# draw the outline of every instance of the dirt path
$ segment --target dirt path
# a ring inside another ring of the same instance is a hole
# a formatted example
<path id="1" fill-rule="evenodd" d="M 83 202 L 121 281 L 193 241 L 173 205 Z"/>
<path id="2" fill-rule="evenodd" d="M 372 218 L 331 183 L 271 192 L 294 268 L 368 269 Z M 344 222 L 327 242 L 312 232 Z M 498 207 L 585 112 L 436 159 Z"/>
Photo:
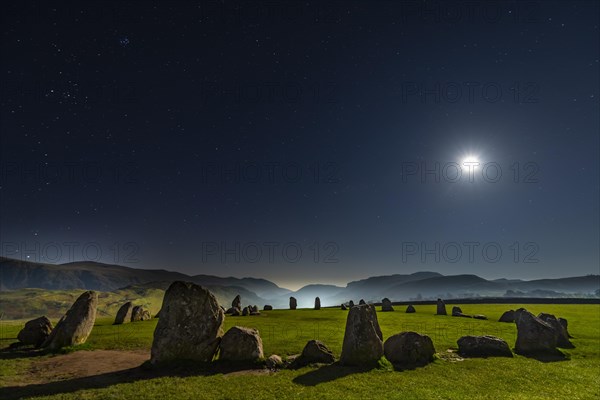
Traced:
<path id="1" fill-rule="evenodd" d="M 100 350 L 93 351 L 78 351 L 68 354 L 52 356 L 51 357 L 33 361 L 26 376 L 21 376 L 18 382 L 19 386 L 23 385 L 36 384 L 78 378 L 82 378 L 131 369 L 139 366 L 150 358 L 150 352 L 146 350 L 130 351 Z"/>

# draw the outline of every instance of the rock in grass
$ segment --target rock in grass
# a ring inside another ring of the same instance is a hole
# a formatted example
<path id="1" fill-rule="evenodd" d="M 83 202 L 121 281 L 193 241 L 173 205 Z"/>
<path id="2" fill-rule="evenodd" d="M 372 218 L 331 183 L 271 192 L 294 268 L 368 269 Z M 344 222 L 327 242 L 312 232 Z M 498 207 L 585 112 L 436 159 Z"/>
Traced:
<path id="1" fill-rule="evenodd" d="M 392 363 L 397 365 L 412 366 L 422 366 L 434 360 L 435 349 L 432 341 L 430 337 L 425 335 L 421 335 L 415 332 L 403 332 L 392 336 L 385 341 L 384 348 L 385 357 Z"/>
<path id="2" fill-rule="evenodd" d="M 557 350 L 557 337 L 554 328 L 549 324 L 534 315 L 526 310 L 522 308 L 515 312 L 515 320 L 517 328 L 517 337 L 515 345 L 515 353 L 523 355 L 530 355 L 547 353 L 548 354 L 555 354 Z"/>
<path id="3" fill-rule="evenodd" d="M 131 322 L 143 321 L 151 319 L 151 315 L 149 311 L 143 307 L 141 306 L 136 306 L 132 308 L 131 317 Z"/>
<path id="4" fill-rule="evenodd" d="M 340 360 L 342 364 L 351 365 L 362 365 L 374 363 L 382 357 L 383 353 L 383 348 L 382 333 L 378 323 L 376 311 L 373 305 L 364 304 L 351 307 L 347 318 L 341 356 Z"/>
<path id="5" fill-rule="evenodd" d="M 321 309 L 321 305 L 320 298 L 318 297 L 315 298 L 314 308 L 315 310 L 319 310 Z"/>
<path id="6" fill-rule="evenodd" d="M 558 318 L 558 321 L 564 328 L 568 338 L 573 338 L 573 337 L 568 331 L 568 320 L 564 318 Z"/>
<path id="7" fill-rule="evenodd" d="M 271 369 L 278 369 L 283 367 L 284 365 L 282 358 L 278 355 L 272 354 L 274 355 L 269 356 L 265 361 L 266 366 Z"/>
<path id="8" fill-rule="evenodd" d="M 394 311 L 392 304 L 392 303 L 388 298 L 384 298 L 383 300 L 382 298 L 382 311 L 387 312 Z"/>
<path id="9" fill-rule="evenodd" d="M 264 311 L 268 311 L 273 310 L 273 309 L 272 305 L 264 305 L 263 309 Z"/>
<path id="10" fill-rule="evenodd" d="M 24 328 L 18 333 L 17 338 L 19 342 L 25 345 L 32 345 L 39 348 L 50 334 L 52 330 L 52 323 L 47 317 L 43 316 L 26 322 Z"/>
<path id="11" fill-rule="evenodd" d="M 539 318 L 547 323 L 552 326 L 555 332 L 557 339 L 557 347 L 564 348 L 575 348 L 575 346 L 570 342 L 567 331 L 564 327 L 554 315 L 545 313 L 541 313 L 537 316 Z"/>
<path id="12" fill-rule="evenodd" d="M 447 315 L 447 313 L 444 301 L 443 300 L 438 298 L 437 301 L 437 308 L 436 315 Z"/>
<path id="13" fill-rule="evenodd" d="M 459 317 L 462 313 L 462 309 L 461 308 L 457 306 L 453 306 L 452 309 L 452 315 L 455 316 L 459 315 Z"/>
<path id="14" fill-rule="evenodd" d="M 491 336 L 464 336 L 457 340 L 458 348 L 458 352 L 461 356 L 468 357 L 492 357 L 496 356 L 501 357 L 514 357 L 506 341 L 497 337 Z"/>
<path id="15" fill-rule="evenodd" d="M 472 318 L 482 320 L 486 320 L 488 319 L 487 316 L 480 314 L 476 314 L 472 316 Z"/>
<path id="16" fill-rule="evenodd" d="M 82 344 L 86 341 L 93 328 L 96 316 L 98 297 L 97 292 L 93 291 L 87 291 L 82 293 L 67 312 L 60 320 L 50 334 L 43 343 L 42 347 L 54 350 L 64 347 Z"/>
<path id="17" fill-rule="evenodd" d="M 347 308 L 345 304 L 343 302 L 341 305 L 341 310 L 347 310 Z"/>
<path id="18" fill-rule="evenodd" d="M 322 342 L 318 340 L 309 340 L 305 346 L 300 356 L 295 359 L 293 366 L 298 367 L 304 366 L 310 364 L 318 363 L 329 364 L 335 362 L 335 358 L 331 350 Z"/>
<path id="19" fill-rule="evenodd" d="M 510 323 L 515 321 L 515 312 L 514 310 L 510 310 L 503 313 L 499 320 L 499 322 L 505 322 Z"/>
<path id="20" fill-rule="evenodd" d="M 264 357 L 262 340 L 257 329 L 235 326 L 227 331 L 223 337 L 219 346 L 219 360 L 236 361 L 256 361 Z"/>
<path id="21" fill-rule="evenodd" d="M 170 285 L 164 296 L 161 312 L 161 317 L 155 329 L 151 352 L 151 364 L 180 360 L 191 360 L 203 362 L 211 361 L 215 354 L 223 333 L 224 314 L 215 297 L 209 290 L 190 282 L 175 281 Z"/>
<path id="22" fill-rule="evenodd" d="M 290 297 L 289 300 L 289 306 L 290 310 L 296 310 L 297 306 L 297 301 L 295 297 Z"/>
<path id="23" fill-rule="evenodd" d="M 127 302 L 121 306 L 118 311 L 115 318 L 114 325 L 116 325 L 130 322 L 133 308 L 133 303 L 131 302 Z"/>
<path id="24" fill-rule="evenodd" d="M 416 311 L 413 305 L 408 305 L 406 309 L 406 313 L 415 313 Z"/>

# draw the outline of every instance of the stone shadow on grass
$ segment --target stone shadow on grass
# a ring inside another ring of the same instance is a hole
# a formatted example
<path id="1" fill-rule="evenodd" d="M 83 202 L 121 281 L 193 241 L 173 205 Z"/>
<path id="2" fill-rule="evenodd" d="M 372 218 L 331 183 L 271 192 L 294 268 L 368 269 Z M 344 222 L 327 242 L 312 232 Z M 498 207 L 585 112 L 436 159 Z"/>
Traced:
<path id="1" fill-rule="evenodd" d="M 544 353 L 538 353 L 522 354 L 516 353 L 528 358 L 534 359 L 541 362 L 546 363 L 555 362 L 568 361 L 570 360 L 570 356 L 566 354 L 559 350 L 554 351 L 556 352 Z"/>
<path id="2" fill-rule="evenodd" d="M 123 383 L 130 383 L 162 377 L 210 376 L 216 374 L 269 372 L 263 368 L 258 369 L 258 364 L 246 363 L 241 364 L 217 362 L 206 364 L 180 362 L 176 364 L 163 364 L 159 366 L 152 366 L 148 361 L 137 367 L 90 376 L 55 381 L 44 383 L 19 386 L 0 387 L 0 399 L 7 400 L 13 400 L 32 397 L 71 393 L 81 390 L 92 389 L 100 389 Z"/>
<path id="3" fill-rule="evenodd" d="M 367 366 L 343 366 L 339 361 L 332 364 L 326 365 L 308 372 L 293 379 L 293 382 L 305 386 L 315 386 L 321 383 L 329 382 L 341 378 L 354 374 L 367 372 L 377 368 L 377 365 Z"/>

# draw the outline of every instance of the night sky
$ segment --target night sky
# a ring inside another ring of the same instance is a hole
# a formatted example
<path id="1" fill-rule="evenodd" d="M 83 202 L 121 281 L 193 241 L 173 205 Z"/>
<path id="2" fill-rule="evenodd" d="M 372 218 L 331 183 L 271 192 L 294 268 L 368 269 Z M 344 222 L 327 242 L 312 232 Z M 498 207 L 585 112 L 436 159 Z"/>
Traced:
<path id="1" fill-rule="evenodd" d="M 599 39 L 600 7 L 594 1 L 488 2 L 235 2 L 223 1 L 28 3 L 3 4 L 2 20 L 0 230 L 3 256 L 54 263 L 88 259 L 142 268 L 161 268 L 193 274 L 264 277 L 291 289 L 313 282 L 341 284 L 368 276 L 429 270 L 447 274 L 473 273 L 486 278 L 545 278 L 599 273 Z M 480 165 L 462 164 L 473 159 Z"/>

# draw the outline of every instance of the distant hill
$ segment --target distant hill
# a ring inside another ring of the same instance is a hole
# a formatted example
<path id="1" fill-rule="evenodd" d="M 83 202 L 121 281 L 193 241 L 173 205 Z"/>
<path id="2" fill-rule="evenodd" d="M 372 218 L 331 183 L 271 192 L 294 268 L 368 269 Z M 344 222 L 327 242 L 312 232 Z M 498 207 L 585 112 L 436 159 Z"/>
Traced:
<path id="1" fill-rule="evenodd" d="M 58 265 L 27 262 L 0 257 L 0 290 L 18 290 L 26 288 L 38 288 L 52 290 L 92 289 L 116 294 L 120 289 L 129 294 L 131 290 L 156 289 L 163 293 L 173 280 L 191 281 L 211 289 L 224 307 L 228 307 L 235 296 L 240 293 L 243 305 L 256 304 L 261 308 L 265 304 L 270 304 L 277 308 L 288 308 L 289 296 L 296 297 L 301 308 L 314 306 L 314 297 L 319 296 L 323 306 L 331 306 L 352 300 L 356 302 L 361 299 L 377 303 L 386 296 L 393 301 L 424 300 L 438 298 L 502 297 L 509 291 L 544 297 L 591 297 L 600 287 L 600 275 L 591 275 L 576 277 L 532 280 L 504 279 L 487 280 L 475 275 L 444 275 L 434 272 L 420 272 L 404 275 L 400 274 L 372 277 L 350 282 L 345 287 L 320 284 L 311 284 L 293 292 L 265 279 L 251 278 L 220 277 L 208 275 L 188 275 L 174 271 L 141 269 L 91 262 L 78 262 Z"/>

